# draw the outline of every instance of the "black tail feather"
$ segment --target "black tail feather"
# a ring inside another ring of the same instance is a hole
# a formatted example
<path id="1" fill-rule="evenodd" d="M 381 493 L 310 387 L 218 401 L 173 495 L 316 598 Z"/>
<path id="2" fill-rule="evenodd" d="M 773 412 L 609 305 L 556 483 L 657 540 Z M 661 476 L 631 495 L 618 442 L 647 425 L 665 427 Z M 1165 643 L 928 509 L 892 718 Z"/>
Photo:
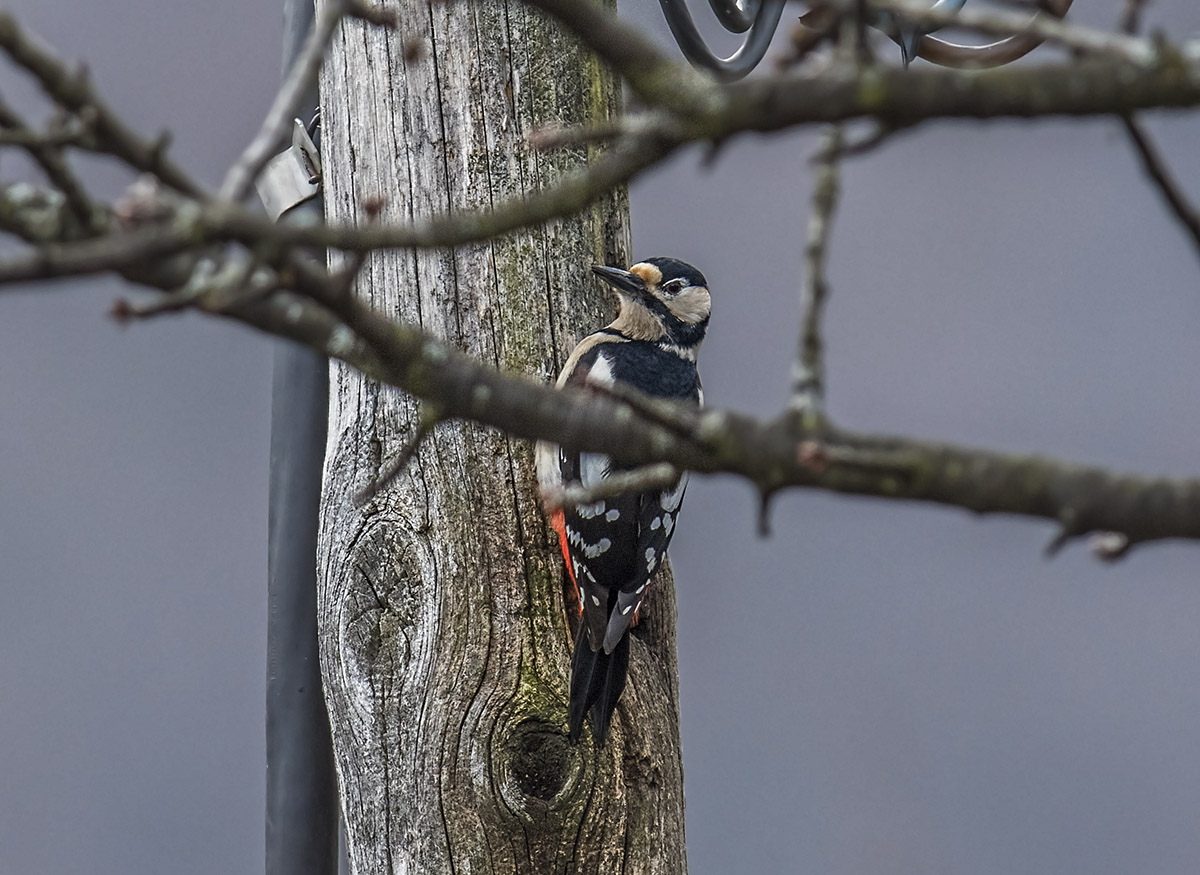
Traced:
<path id="1" fill-rule="evenodd" d="M 630 637 L 627 631 L 621 638 L 611 654 L 604 657 L 607 663 L 595 701 L 591 708 L 592 720 L 598 746 L 604 745 L 614 710 L 625 687 L 628 667 Z"/>
<path id="2" fill-rule="evenodd" d="M 581 624 L 573 656 L 569 711 L 569 741 L 576 744 L 581 736 L 585 717 L 590 710 L 597 746 L 604 746 L 614 710 L 626 683 L 629 652 L 629 634 L 624 634 L 611 654 L 592 650 L 588 642 L 586 631 Z"/>
<path id="3" fill-rule="evenodd" d="M 577 634 L 573 654 L 568 716 L 569 720 L 569 739 L 572 744 L 577 743 L 581 737 L 584 720 L 592 701 L 590 694 L 599 659 L 605 656 L 602 652 L 593 652 L 588 643 L 586 629 L 581 621 Z"/>

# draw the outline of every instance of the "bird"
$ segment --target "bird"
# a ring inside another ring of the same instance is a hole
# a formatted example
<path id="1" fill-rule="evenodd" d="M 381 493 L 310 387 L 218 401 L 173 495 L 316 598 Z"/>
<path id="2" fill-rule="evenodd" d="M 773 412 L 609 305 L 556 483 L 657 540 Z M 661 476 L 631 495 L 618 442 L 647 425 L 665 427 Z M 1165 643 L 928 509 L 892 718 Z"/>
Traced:
<path id="1" fill-rule="evenodd" d="M 588 503 L 548 509 L 580 607 L 580 621 L 572 656 L 568 714 L 568 740 L 578 744 L 589 712 L 596 745 L 604 745 L 618 700 L 625 687 L 629 656 L 629 629 L 635 624 L 653 575 L 660 567 L 674 531 L 687 484 L 686 472 L 674 484 L 637 491 Z M 613 322 L 584 338 L 569 356 L 555 384 L 604 391 L 618 384 L 657 398 L 702 404 L 703 398 L 696 357 L 709 323 L 712 299 L 702 272 L 674 258 L 653 257 L 624 269 L 596 264 L 591 271 L 616 290 L 620 307 Z M 588 489 L 616 471 L 630 470 L 602 454 L 576 452 L 542 440 L 536 448 L 537 477 L 544 496 L 576 483 Z"/>

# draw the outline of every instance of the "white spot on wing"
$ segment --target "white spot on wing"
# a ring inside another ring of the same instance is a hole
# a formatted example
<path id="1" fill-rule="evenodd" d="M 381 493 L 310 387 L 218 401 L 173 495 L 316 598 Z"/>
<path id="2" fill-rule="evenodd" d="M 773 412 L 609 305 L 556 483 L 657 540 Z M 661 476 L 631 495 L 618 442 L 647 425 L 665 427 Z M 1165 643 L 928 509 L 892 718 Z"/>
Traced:
<path id="1" fill-rule="evenodd" d="M 628 615 L 634 607 L 633 604 L 625 607 L 622 611 L 622 615 Z"/>
<path id="2" fill-rule="evenodd" d="M 663 521 L 665 532 L 668 537 L 670 536 L 674 526 L 674 521 L 670 513 L 665 513 L 663 517 Z"/>
<path id="3" fill-rule="evenodd" d="M 660 516 L 656 516 L 652 521 L 650 526 L 651 530 L 656 530 L 660 528 L 662 524 L 662 520 Z"/>
<path id="4" fill-rule="evenodd" d="M 652 571 L 657 563 L 657 557 L 654 548 L 646 548 L 645 557 L 648 571 Z"/>
<path id="5" fill-rule="evenodd" d="M 604 512 L 606 508 L 606 502 L 602 500 L 595 503 L 586 505 L 577 505 L 574 510 L 579 516 L 585 519 L 591 519 Z"/>
<path id="6" fill-rule="evenodd" d="M 567 539 L 569 544 L 582 552 L 586 558 L 595 558 L 610 549 L 612 544 L 609 538 L 602 538 L 595 544 L 590 544 L 585 541 L 581 534 L 572 529 L 567 528 Z M 587 576 L 591 577 L 590 572 Z"/>
<path id="7" fill-rule="evenodd" d="M 585 545 L 584 549 L 585 555 L 589 558 L 595 558 L 608 550 L 611 546 L 611 541 L 607 538 L 602 538 L 596 545 Z"/>
<path id="8" fill-rule="evenodd" d="M 616 521 L 620 516 L 620 511 L 615 508 L 607 511 L 605 519 L 610 522 Z"/>
<path id="9" fill-rule="evenodd" d="M 591 600 L 596 607 L 600 606 L 600 600 L 596 595 L 592 595 Z"/>

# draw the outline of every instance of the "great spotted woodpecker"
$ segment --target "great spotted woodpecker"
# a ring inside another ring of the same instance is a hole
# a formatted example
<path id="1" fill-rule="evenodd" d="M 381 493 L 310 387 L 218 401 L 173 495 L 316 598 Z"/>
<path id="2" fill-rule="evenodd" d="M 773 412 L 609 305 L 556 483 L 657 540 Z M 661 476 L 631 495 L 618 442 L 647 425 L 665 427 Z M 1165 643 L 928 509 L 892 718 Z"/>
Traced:
<path id="1" fill-rule="evenodd" d="M 687 482 L 686 474 L 674 487 L 629 494 L 551 511 L 551 518 L 580 606 L 581 618 L 573 652 L 568 720 L 570 742 L 578 742 L 586 715 L 590 712 L 596 742 L 603 746 L 617 702 L 625 686 L 629 654 L 629 629 L 635 622 L 652 576 L 660 566 L 674 530 Z M 691 265 L 669 258 L 652 258 L 624 270 L 601 265 L 591 270 L 617 290 L 620 308 L 615 321 L 583 339 L 568 358 L 556 384 L 602 389 L 619 382 L 651 396 L 701 403 L 702 393 L 696 366 L 697 353 L 710 319 L 710 296 L 704 276 Z M 570 451 L 542 441 L 537 445 L 537 475 L 545 492 L 576 482 L 587 488 L 622 467 L 604 455 Z"/>

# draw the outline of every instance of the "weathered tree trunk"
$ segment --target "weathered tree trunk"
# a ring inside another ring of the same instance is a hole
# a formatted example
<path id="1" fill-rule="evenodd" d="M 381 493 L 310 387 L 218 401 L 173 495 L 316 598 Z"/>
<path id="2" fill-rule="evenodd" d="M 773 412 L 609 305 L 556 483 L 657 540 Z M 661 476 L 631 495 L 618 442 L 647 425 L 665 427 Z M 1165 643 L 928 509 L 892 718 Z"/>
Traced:
<path id="1" fill-rule="evenodd" d="M 395 484 L 361 510 L 352 499 L 412 434 L 419 414 L 415 401 L 335 364 L 331 377 L 331 407 L 318 561 L 321 654 L 353 871 L 430 873 L 683 872 L 685 865 L 674 633 L 674 593 L 668 572 L 656 580 L 652 608 L 632 646 L 630 680 L 607 748 L 566 744 L 566 696 L 570 643 L 564 600 L 562 564 L 539 507 L 530 444 L 458 421 L 439 426 Z M 553 23 L 516 2 L 451 3 L 399 0 L 399 30 L 390 33 L 349 21 L 335 44 L 322 78 L 326 206 L 331 222 L 364 221 L 362 201 L 382 197 L 385 219 L 401 220 L 481 207 L 529 192 L 588 159 L 587 149 L 548 155 L 531 153 L 523 138 L 538 123 L 602 120 L 617 107 L 615 81 Z M 611 319 L 612 308 L 586 270 L 591 263 L 628 263 L 628 207 L 624 192 L 575 219 L 455 251 L 383 253 L 370 258 L 357 291 L 384 311 L 421 325 L 498 367 L 550 379 L 578 337 Z"/>

